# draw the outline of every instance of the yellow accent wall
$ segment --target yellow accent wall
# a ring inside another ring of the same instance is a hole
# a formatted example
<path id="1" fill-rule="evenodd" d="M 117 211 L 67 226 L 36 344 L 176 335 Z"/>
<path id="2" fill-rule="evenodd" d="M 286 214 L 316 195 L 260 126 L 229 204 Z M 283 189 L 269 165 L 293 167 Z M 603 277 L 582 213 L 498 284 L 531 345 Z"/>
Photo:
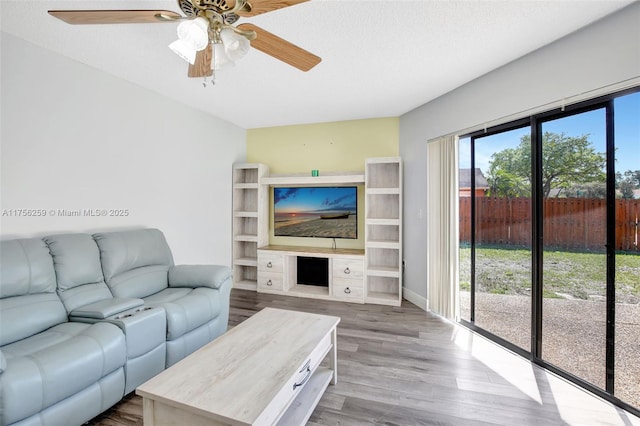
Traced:
<path id="1" fill-rule="evenodd" d="M 247 130 L 246 160 L 251 163 L 265 163 L 269 168 L 270 174 L 288 174 L 311 173 L 311 169 L 318 169 L 321 176 L 325 172 L 364 172 L 365 158 L 399 156 L 399 117 L 371 119 L 254 129 Z M 273 212 L 270 208 L 269 231 L 269 244 L 321 247 L 331 247 L 332 240 L 324 238 L 273 237 Z M 358 240 L 337 239 L 336 243 L 339 248 L 364 248 L 364 186 L 358 186 Z M 273 199 L 273 191 L 270 191 L 270 207 Z"/>
<path id="2" fill-rule="evenodd" d="M 399 151 L 399 117 L 300 125 L 253 129 L 247 130 L 247 161 L 268 164 L 271 174 L 301 173 L 317 169 L 321 172 L 363 171 L 365 159 L 371 157 L 397 156 Z"/>

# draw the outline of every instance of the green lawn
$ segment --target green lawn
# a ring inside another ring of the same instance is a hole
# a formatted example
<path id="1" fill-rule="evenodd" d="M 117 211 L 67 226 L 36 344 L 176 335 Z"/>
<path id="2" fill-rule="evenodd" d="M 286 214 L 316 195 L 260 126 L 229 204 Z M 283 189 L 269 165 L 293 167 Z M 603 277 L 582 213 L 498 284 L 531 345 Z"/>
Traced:
<path id="1" fill-rule="evenodd" d="M 600 300 L 604 298 L 606 290 L 606 256 L 601 254 L 561 251 L 545 251 L 543 255 L 544 263 L 544 297 L 569 298 Z M 476 248 L 476 283 L 479 287 L 479 291 L 500 294 L 514 294 L 529 295 L 531 291 L 531 250 L 489 247 Z M 616 301 L 626 303 L 640 303 L 640 254 L 618 253 L 616 257 Z M 470 248 L 464 246 L 460 251 L 460 285 L 462 290 L 470 290 Z"/>

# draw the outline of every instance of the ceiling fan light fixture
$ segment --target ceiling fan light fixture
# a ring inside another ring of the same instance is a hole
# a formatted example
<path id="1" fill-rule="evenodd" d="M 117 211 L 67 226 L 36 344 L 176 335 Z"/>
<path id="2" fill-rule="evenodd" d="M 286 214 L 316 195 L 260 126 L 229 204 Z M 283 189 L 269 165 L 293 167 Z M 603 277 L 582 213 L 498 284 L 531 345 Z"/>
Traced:
<path id="1" fill-rule="evenodd" d="M 251 17 L 298 4 L 309 0 L 177 0 L 182 14 L 167 10 L 101 10 L 49 10 L 50 15 L 67 23 L 75 25 L 153 23 L 171 22 L 180 21 L 176 28 L 179 39 L 169 45 L 170 49 L 191 64 L 188 69 L 187 77 L 209 77 L 212 73 L 213 47 L 218 44 L 217 69 L 225 63 L 231 63 L 245 55 L 250 46 L 268 55 L 303 71 L 308 71 L 320 62 L 321 58 L 291 43 L 252 24 L 246 23 L 233 26 L 240 17 Z M 225 43 L 222 42 L 221 32 L 230 29 L 224 32 Z"/>
<path id="2" fill-rule="evenodd" d="M 223 44 L 225 52 L 231 61 L 236 61 L 244 57 L 248 52 L 250 48 L 250 43 L 248 39 L 229 28 L 223 28 L 220 33 L 220 37 Z"/>
<path id="3" fill-rule="evenodd" d="M 198 17 L 192 20 L 188 20 L 180 23 L 177 28 L 177 33 L 179 40 L 189 44 L 195 51 L 199 51 L 205 49 L 209 41 L 208 31 L 209 27 L 208 21 L 202 17 Z"/>
<path id="4" fill-rule="evenodd" d="M 208 30 L 208 22 L 205 18 L 199 17 L 192 20 L 182 22 L 178 25 L 177 30 L 178 39 L 170 44 L 169 48 L 180 57 L 191 64 L 195 63 L 196 52 L 205 49 L 209 41 Z"/>
<path id="5" fill-rule="evenodd" d="M 184 60 L 188 62 L 193 65 L 195 62 L 196 55 L 196 51 L 187 43 L 186 43 L 181 40 L 177 40 L 169 44 L 169 48 L 177 55 Z"/>
<path id="6" fill-rule="evenodd" d="M 226 47 L 223 43 L 213 43 L 213 50 L 212 67 L 214 70 L 218 70 L 224 67 L 231 66 L 235 65 L 234 61 L 228 54 Z"/>

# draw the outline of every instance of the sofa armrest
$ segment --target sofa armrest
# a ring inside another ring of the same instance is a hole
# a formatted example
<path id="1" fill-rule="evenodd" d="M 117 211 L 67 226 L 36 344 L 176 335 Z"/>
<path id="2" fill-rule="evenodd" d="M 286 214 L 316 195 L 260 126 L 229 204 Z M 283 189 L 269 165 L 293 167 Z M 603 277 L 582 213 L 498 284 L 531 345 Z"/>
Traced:
<path id="1" fill-rule="evenodd" d="M 207 287 L 215 289 L 219 289 L 224 282 L 231 278 L 232 274 L 232 270 L 226 266 L 216 265 L 180 265 L 170 267 L 168 277 L 169 287 Z"/>
<path id="2" fill-rule="evenodd" d="M 106 299 L 86 305 L 82 306 L 71 311 L 69 315 L 70 319 L 76 318 L 80 318 L 101 320 L 121 312 L 144 305 L 143 299 L 133 298 L 112 298 L 110 299 Z"/>
<path id="3" fill-rule="evenodd" d="M 2 351 L 0 349 L 0 374 L 1 374 L 5 371 L 7 363 L 5 356 L 4 356 Z"/>

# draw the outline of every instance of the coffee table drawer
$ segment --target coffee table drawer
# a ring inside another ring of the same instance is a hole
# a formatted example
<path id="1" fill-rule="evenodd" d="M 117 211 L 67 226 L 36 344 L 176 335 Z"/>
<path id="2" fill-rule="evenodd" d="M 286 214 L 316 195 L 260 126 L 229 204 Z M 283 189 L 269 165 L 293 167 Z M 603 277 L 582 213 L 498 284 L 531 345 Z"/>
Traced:
<path id="1" fill-rule="evenodd" d="M 316 347 L 307 358 L 305 362 L 297 368 L 289 380 L 258 419 L 256 424 L 273 424 L 279 421 L 286 411 L 282 408 L 289 408 L 293 400 L 295 400 L 305 387 L 312 379 L 321 363 L 332 348 L 331 335 L 327 333 L 327 336 L 320 341 Z"/>

